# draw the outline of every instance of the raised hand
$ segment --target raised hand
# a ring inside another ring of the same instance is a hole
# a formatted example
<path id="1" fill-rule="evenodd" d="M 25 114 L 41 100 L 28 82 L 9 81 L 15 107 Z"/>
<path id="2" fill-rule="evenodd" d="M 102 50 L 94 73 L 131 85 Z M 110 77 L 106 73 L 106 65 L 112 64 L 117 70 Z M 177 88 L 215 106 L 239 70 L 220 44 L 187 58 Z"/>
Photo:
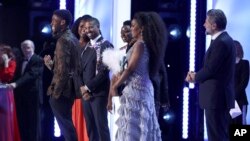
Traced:
<path id="1" fill-rule="evenodd" d="M 10 65 L 9 64 L 10 59 L 7 54 L 2 54 L 2 56 L 1 56 L 4 63 L 4 67 L 6 68 Z"/>
<path id="2" fill-rule="evenodd" d="M 52 68 L 53 62 L 50 55 L 45 55 L 43 59 L 46 66 L 50 71 Z"/>

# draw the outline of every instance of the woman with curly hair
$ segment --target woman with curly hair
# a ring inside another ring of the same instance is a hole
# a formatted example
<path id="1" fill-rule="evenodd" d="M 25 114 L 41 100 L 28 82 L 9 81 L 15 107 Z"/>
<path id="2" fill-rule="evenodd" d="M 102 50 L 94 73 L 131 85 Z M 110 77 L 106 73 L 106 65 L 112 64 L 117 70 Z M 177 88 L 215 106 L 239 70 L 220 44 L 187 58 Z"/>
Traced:
<path id="1" fill-rule="evenodd" d="M 116 136 L 116 141 L 161 141 L 161 133 L 158 122 L 154 105 L 154 89 L 150 77 L 156 75 L 163 61 L 167 41 L 167 37 L 165 25 L 162 19 L 157 13 L 153 12 L 140 12 L 135 14 L 132 21 L 131 27 L 132 37 L 137 40 L 132 47 L 128 50 L 126 58 L 128 62 L 127 68 L 123 71 L 121 75 L 112 85 L 109 93 L 113 96 L 117 95 L 117 90 L 119 86 L 125 83 L 125 87 L 122 91 L 122 96 L 120 97 L 120 101 L 121 105 L 118 111 L 120 116 L 116 122 L 118 128 Z"/>

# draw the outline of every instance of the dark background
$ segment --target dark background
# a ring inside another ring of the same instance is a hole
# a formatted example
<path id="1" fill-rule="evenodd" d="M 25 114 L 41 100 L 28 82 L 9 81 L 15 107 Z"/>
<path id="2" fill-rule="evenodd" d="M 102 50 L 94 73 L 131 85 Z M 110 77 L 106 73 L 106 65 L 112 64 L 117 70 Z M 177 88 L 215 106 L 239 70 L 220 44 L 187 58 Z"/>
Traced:
<path id="1" fill-rule="evenodd" d="M 167 69 L 168 73 L 170 101 L 171 106 L 169 111 L 161 111 L 162 117 L 167 112 L 172 113 L 174 117 L 172 120 L 166 121 L 162 119 L 160 120 L 163 136 L 163 140 L 174 141 L 182 140 L 182 119 L 183 87 L 187 85 L 184 81 L 188 68 L 189 62 L 189 39 L 186 35 L 186 31 L 189 27 L 190 11 L 190 0 L 132 0 L 131 13 L 131 18 L 137 11 L 154 11 L 159 13 L 165 22 L 167 29 L 173 25 L 178 25 L 181 32 L 180 38 L 176 40 L 169 38 L 168 41 L 168 46 L 166 52 L 165 62 L 168 67 Z M 26 39 L 32 39 L 35 43 L 36 49 L 36 53 L 39 54 L 43 51 L 43 42 L 51 40 L 51 35 L 45 35 L 40 33 L 41 27 L 46 23 L 50 23 L 52 13 L 54 10 L 59 8 L 58 1 L 60 0 L 0 0 L 1 5 L 0 8 L 0 42 L 9 44 L 13 47 L 19 48 L 21 42 Z M 189 115 L 189 138 L 185 140 L 196 141 L 201 141 L 203 137 L 203 114 L 198 105 L 197 101 L 197 89 L 190 90 Z M 206 1 L 197 1 L 196 42 L 196 60 L 197 68 L 200 68 L 205 49 L 205 37 L 203 24 L 205 19 L 206 7 Z M 68 9 L 73 13 L 74 9 L 74 0 L 67 0 Z M 63 140 L 60 138 L 50 137 L 54 135 L 47 132 L 42 134 L 51 138 L 44 138 L 44 140 Z M 43 125 L 51 124 L 54 122 L 44 120 Z M 49 125 L 44 128 L 54 127 Z M 46 130 L 50 132 L 50 129 Z"/>

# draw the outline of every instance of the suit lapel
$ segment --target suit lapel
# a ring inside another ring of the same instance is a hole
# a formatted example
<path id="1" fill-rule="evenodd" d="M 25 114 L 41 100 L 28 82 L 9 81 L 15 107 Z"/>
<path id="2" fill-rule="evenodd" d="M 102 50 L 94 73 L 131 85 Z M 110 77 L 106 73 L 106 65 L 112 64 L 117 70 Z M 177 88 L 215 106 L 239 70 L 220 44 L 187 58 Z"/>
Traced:
<path id="1" fill-rule="evenodd" d="M 35 58 L 35 54 L 34 53 L 28 62 L 24 70 L 24 74 L 30 66 L 31 66 L 32 62 Z"/>
<path id="2" fill-rule="evenodd" d="M 94 54 L 92 53 L 95 53 L 95 50 L 89 47 L 87 47 L 83 52 L 81 56 L 83 60 L 83 63 L 82 67 L 85 68 L 85 67 L 89 61 L 89 60 Z"/>
<path id="3" fill-rule="evenodd" d="M 205 54 L 203 62 L 204 63 L 207 58 L 210 54 L 211 50 L 213 50 L 214 46 L 215 48 L 218 41 L 219 39 L 220 41 L 220 38 L 224 38 L 222 37 L 224 36 L 228 33 L 226 32 L 222 32 L 217 38 L 213 40 L 213 43 L 212 41 L 208 49 Z"/>

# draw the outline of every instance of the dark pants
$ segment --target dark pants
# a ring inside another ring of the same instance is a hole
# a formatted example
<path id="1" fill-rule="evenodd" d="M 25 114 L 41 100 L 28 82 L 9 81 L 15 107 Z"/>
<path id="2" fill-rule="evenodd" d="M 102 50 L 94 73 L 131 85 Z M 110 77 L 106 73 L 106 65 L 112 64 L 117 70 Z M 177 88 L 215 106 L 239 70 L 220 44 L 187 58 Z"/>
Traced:
<path id="1" fill-rule="evenodd" d="M 61 131 L 63 136 L 64 136 L 65 140 L 66 141 L 77 141 L 77 136 L 75 128 L 73 124 L 72 117 L 72 106 L 74 101 L 73 97 L 72 99 L 64 97 L 65 96 L 61 96 L 57 99 L 53 98 L 55 97 L 50 97 L 50 103 L 54 116 L 55 116 Z"/>
<path id="2" fill-rule="evenodd" d="M 230 117 L 229 110 L 213 109 L 205 109 L 206 124 L 207 128 L 208 141 L 229 141 L 229 133 Z"/>
<path id="3" fill-rule="evenodd" d="M 107 111 L 106 107 L 107 103 L 107 97 L 95 97 L 88 101 L 83 100 L 84 115 L 86 120 L 86 124 L 88 136 L 90 141 L 110 141 L 110 135 L 108 126 Z"/>
<path id="4" fill-rule="evenodd" d="M 41 121 L 40 108 L 39 104 L 34 101 L 30 101 L 24 98 L 20 101 L 16 100 L 16 106 L 17 116 L 19 128 L 21 139 L 23 141 L 40 141 L 41 131 Z"/>
<path id="5" fill-rule="evenodd" d="M 242 125 L 243 125 L 243 118 L 242 114 L 238 116 L 231 120 L 231 124 Z M 243 106 L 240 106 L 241 111 L 243 112 Z M 246 114 L 247 112 L 247 104 L 246 106 Z"/>

